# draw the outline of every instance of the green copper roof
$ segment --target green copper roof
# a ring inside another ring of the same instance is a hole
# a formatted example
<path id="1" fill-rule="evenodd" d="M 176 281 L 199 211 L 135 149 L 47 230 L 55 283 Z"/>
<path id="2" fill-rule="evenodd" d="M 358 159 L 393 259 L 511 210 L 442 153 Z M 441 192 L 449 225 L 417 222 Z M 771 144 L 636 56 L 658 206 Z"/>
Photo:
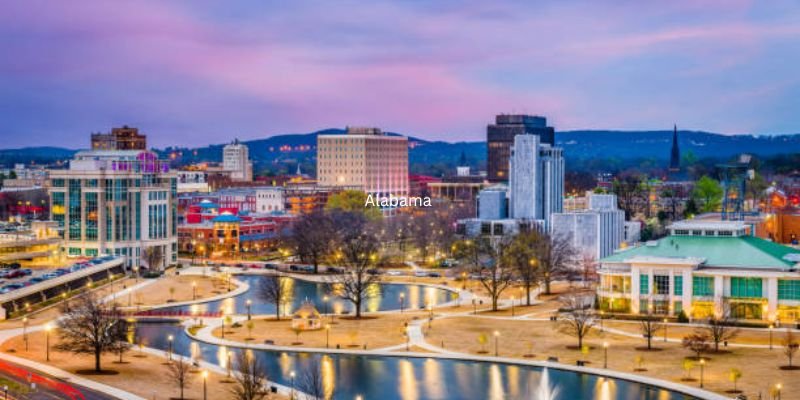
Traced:
<path id="1" fill-rule="evenodd" d="M 603 259 L 602 262 L 623 262 L 632 257 L 665 257 L 684 258 L 689 257 L 706 259 L 704 266 L 727 267 L 738 267 L 776 269 L 785 269 L 793 267 L 797 262 L 784 259 L 787 254 L 800 254 L 800 250 L 751 236 L 729 237 L 677 236 L 669 236 L 659 240 L 655 246 L 643 245 L 619 252 Z"/>

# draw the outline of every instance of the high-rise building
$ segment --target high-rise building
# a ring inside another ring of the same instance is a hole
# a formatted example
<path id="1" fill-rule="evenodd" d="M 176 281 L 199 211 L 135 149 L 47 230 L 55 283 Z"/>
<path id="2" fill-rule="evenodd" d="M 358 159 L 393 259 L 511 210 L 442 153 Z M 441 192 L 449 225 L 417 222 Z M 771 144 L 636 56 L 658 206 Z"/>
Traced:
<path id="1" fill-rule="evenodd" d="M 249 149 L 247 145 L 240 143 L 237 139 L 232 143 L 223 147 L 223 170 L 229 172 L 232 181 L 252 181 L 252 164 L 249 158 Z"/>
<path id="2" fill-rule="evenodd" d="M 515 136 L 510 157 L 510 166 L 509 193 L 510 201 L 509 214 L 511 218 L 523 220 L 543 220 L 545 226 L 549 226 L 550 217 L 552 213 L 561 212 L 563 208 L 564 164 L 562 149 L 541 141 L 541 136 L 524 134 Z"/>
<path id="3" fill-rule="evenodd" d="M 139 134 L 138 128 L 133 128 L 126 125 L 120 128 L 112 128 L 111 133 L 95 133 L 91 135 L 91 148 L 94 150 L 147 150 L 146 139 L 146 135 Z"/>
<path id="4" fill-rule="evenodd" d="M 317 177 L 319 186 L 336 187 L 356 187 L 376 197 L 386 197 L 390 196 L 403 197 L 407 196 L 409 191 L 408 174 L 408 141 L 407 137 L 386 135 L 377 128 L 348 127 L 346 134 L 319 135 L 317 141 Z"/>
<path id="5" fill-rule="evenodd" d="M 91 150 L 78 152 L 70 163 L 68 169 L 50 171 L 50 185 L 49 189 L 51 217 L 63 229 L 64 245 L 68 256 L 95 256 L 103 254 L 126 255 L 126 267 L 139 266 L 144 259 L 145 252 L 157 247 L 163 258 L 155 265 L 145 265 L 149 268 L 162 268 L 177 261 L 177 174 L 170 170 L 168 162 L 158 160 L 154 152 L 135 150 Z"/>
<path id="6" fill-rule="evenodd" d="M 509 160 L 514 139 L 517 135 L 526 134 L 539 136 L 541 143 L 554 146 L 554 128 L 547 126 L 546 118 L 540 116 L 522 115 L 510 115 L 502 114 L 496 116 L 495 124 L 487 126 L 487 162 L 488 180 L 492 182 L 504 182 L 509 180 Z"/>

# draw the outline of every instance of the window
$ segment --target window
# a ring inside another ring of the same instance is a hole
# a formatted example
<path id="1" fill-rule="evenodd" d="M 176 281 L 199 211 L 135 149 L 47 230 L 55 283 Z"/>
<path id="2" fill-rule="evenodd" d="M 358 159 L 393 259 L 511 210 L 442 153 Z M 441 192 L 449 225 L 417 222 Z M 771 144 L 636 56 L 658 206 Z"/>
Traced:
<path id="1" fill-rule="evenodd" d="M 750 298 L 762 298 L 762 282 L 761 278 L 731 277 L 731 297 Z"/>
<path id="2" fill-rule="evenodd" d="M 693 296 L 713 296 L 714 292 L 713 277 L 709 277 L 695 276 L 693 279 Z"/>
<path id="3" fill-rule="evenodd" d="M 800 280 L 778 280 L 778 300 L 800 300 Z"/>
<path id="4" fill-rule="evenodd" d="M 640 274 L 640 294 L 648 294 L 650 293 L 649 288 L 649 276 L 645 274 Z"/>
<path id="5" fill-rule="evenodd" d="M 654 294 L 664 295 L 670 293 L 669 286 L 669 276 L 659 275 L 654 275 Z"/>
<path id="6" fill-rule="evenodd" d="M 673 294 L 677 296 L 683 295 L 683 277 L 681 276 L 674 276 L 674 285 Z"/>

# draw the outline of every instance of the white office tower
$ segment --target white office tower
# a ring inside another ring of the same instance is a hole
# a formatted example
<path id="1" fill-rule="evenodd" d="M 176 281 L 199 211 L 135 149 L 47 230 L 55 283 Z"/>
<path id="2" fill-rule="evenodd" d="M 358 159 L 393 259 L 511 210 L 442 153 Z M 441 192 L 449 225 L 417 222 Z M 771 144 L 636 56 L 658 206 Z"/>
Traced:
<path id="1" fill-rule="evenodd" d="M 510 193 L 510 217 L 514 219 L 529 220 L 543 220 L 545 227 L 549 226 L 551 213 L 562 212 L 563 206 L 564 166 L 563 152 L 561 148 L 552 146 L 546 143 L 541 143 L 538 135 L 516 135 L 511 149 L 509 185 Z"/>
<path id="2" fill-rule="evenodd" d="M 226 145 L 223 149 L 223 169 L 230 173 L 231 180 L 236 181 L 252 181 L 252 164 L 249 159 L 249 150 L 247 145 L 240 143 L 237 139 L 233 143 Z"/>
<path id="3" fill-rule="evenodd" d="M 596 260 L 609 256 L 625 241 L 625 226 L 624 211 L 618 209 L 616 196 L 611 194 L 589 194 L 589 209 L 570 212 L 552 214 L 551 231 L 554 236 L 567 237 L 581 256 L 590 256 Z"/>

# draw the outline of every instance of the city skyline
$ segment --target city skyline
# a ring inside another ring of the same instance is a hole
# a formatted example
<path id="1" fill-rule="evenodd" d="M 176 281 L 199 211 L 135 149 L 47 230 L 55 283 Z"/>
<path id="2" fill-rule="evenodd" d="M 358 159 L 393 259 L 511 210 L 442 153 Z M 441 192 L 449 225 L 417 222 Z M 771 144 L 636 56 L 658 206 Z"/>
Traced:
<path id="1" fill-rule="evenodd" d="M 138 2 L 113 4 L 88 1 L 75 4 L 6 3 L 0 7 L 0 51 L 11 56 L 0 59 L 0 115 L 4 148 L 25 147 L 34 134 L 42 144 L 82 149 L 87 133 L 125 124 L 142 128 L 156 148 L 180 144 L 191 134 L 193 144 L 225 143 L 235 137 L 244 140 L 351 125 L 367 125 L 431 140 L 484 140 L 487 121 L 499 113 L 543 114 L 560 130 L 587 129 L 666 129 L 676 122 L 680 127 L 724 133 L 778 134 L 799 132 L 791 114 L 800 102 L 794 66 L 800 53 L 800 9 L 788 2 L 678 2 L 667 4 L 563 3 L 551 4 L 438 2 L 434 4 L 404 2 L 268 4 L 247 1 L 235 4 Z"/>

